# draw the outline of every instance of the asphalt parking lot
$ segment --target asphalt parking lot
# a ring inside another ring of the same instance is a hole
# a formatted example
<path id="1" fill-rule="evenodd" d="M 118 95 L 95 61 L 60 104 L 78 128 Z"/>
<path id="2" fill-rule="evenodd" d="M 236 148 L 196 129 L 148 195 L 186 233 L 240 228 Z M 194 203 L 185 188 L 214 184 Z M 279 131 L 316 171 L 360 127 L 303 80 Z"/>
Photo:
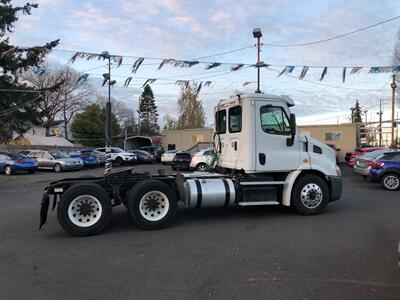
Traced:
<path id="1" fill-rule="evenodd" d="M 0 176 L 0 299 L 261 299 L 400 299 L 400 267 L 398 262 L 400 234 L 400 192 L 387 192 L 380 185 L 367 183 L 361 178 L 354 175 L 344 166 L 344 193 L 342 199 L 330 204 L 323 215 L 307 217 L 298 215 L 290 209 L 281 207 L 267 207 L 212 209 L 180 209 L 174 223 L 167 229 L 156 231 L 142 231 L 134 225 L 124 207 L 115 207 L 111 225 L 100 235 L 81 238 L 74 238 L 65 233 L 59 225 L 55 213 L 50 213 L 48 222 L 42 230 L 38 232 L 40 201 L 43 188 L 50 181 L 59 178 L 101 174 L 103 169 L 87 170 L 57 174 L 50 172 L 39 172 L 33 175 Z M 138 165 L 136 170 L 156 172 L 158 168 L 170 168 L 159 165 Z"/>

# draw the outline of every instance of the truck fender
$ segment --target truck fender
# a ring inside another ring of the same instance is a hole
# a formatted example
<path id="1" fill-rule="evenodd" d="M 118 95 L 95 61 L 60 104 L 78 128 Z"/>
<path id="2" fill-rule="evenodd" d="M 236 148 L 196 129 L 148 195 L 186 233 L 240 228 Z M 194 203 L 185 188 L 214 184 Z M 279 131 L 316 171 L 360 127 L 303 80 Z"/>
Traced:
<path id="1" fill-rule="evenodd" d="M 291 202 L 291 195 L 293 186 L 296 180 L 301 173 L 301 170 L 297 170 L 290 172 L 286 178 L 283 190 L 282 197 L 282 205 L 286 206 L 290 206 Z"/>

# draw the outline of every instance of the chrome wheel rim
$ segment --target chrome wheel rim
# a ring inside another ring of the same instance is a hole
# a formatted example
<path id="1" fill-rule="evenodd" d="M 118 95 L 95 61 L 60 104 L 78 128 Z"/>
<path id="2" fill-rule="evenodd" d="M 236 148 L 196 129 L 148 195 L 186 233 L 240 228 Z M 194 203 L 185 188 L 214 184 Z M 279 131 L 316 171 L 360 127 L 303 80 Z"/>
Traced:
<path id="1" fill-rule="evenodd" d="M 198 168 L 198 170 L 202 171 L 206 170 L 206 165 L 205 164 L 201 164 Z"/>
<path id="2" fill-rule="evenodd" d="M 394 190 L 398 188 L 400 184 L 399 178 L 393 175 L 390 175 L 385 177 L 384 182 L 385 187 L 391 190 Z"/>
<path id="3" fill-rule="evenodd" d="M 9 166 L 8 165 L 5 169 L 5 174 L 7 175 L 11 175 L 12 171 L 11 167 Z"/>
<path id="4" fill-rule="evenodd" d="M 58 164 L 56 164 L 54 168 L 55 172 L 61 172 L 61 166 Z"/>
<path id="5" fill-rule="evenodd" d="M 81 195 L 72 200 L 68 208 L 68 216 L 71 222 L 76 225 L 80 227 L 88 227 L 93 225 L 97 223 L 101 217 L 102 213 L 102 206 L 99 200 L 95 197 L 91 195 Z"/>
<path id="6" fill-rule="evenodd" d="M 313 209 L 319 206 L 321 203 L 323 199 L 323 194 L 321 189 L 317 184 L 313 183 L 308 183 L 310 184 L 305 185 L 301 191 L 301 201 L 304 206 L 309 209 Z"/>
<path id="7" fill-rule="evenodd" d="M 169 201 L 167 196 L 163 193 L 159 191 L 151 191 L 143 195 L 139 203 L 139 209 L 141 216 L 145 219 L 149 221 L 158 221 L 165 217 L 169 210 Z"/>

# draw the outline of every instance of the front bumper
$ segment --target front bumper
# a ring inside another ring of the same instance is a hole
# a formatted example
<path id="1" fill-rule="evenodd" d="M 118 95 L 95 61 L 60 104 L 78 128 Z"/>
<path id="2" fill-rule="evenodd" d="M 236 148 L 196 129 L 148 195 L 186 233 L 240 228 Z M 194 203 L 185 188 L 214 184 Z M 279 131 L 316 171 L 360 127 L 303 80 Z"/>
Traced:
<path id="1" fill-rule="evenodd" d="M 343 181 L 342 177 L 338 176 L 328 176 L 329 183 L 330 187 L 330 201 L 332 201 L 339 200 L 342 194 L 343 186 Z"/>

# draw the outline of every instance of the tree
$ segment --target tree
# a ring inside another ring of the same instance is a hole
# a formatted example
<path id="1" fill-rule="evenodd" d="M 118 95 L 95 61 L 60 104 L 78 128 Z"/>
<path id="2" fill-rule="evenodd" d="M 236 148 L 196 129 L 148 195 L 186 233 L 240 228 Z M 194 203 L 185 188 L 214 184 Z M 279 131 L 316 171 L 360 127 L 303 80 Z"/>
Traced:
<path id="1" fill-rule="evenodd" d="M 146 85 L 140 97 L 139 115 L 140 125 L 140 134 L 145 135 L 154 135 L 159 133 L 158 118 L 157 106 L 156 106 L 153 92 L 150 85 Z"/>
<path id="2" fill-rule="evenodd" d="M 169 115 L 167 114 L 164 118 L 164 124 L 163 131 L 172 130 L 178 129 L 177 128 L 177 121 Z"/>
<path id="3" fill-rule="evenodd" d="M 135 114 L 135 110 L 128 108 L 124 102 L 116 100 L 115 98 L 111 98 L 112 111 L 116 118 L 123 132 L 127 136 L 131 136 L 137 134 L 137 128 Z M 105 107 L 105 106 L 108 101 L 108 97 L 98 94 L 96 96 L 96 101 L 101 107 Z"/>
<path id="4" fill-rule="evenodd" d="M 38 4 L 32 4 L 28 3 L 22 6 L 15 6 L 11 5 L 11 0 L 0 0 L 0 89 L 9 90 L 6 92 L 1 92 L 0 111 L 0 142 L 7 142 L 11 137 L 13 130 L 20 134 L 25 133 L 31 126 L 40 124 L 41 120 L 41 112 L 35 107 L 36 102 L 43 97 L 43 93 L 28 91 L 30 92 L 20 92 L 30 89 L 25 83 L 21 83 L 19 76 L 21 71 L 25 71 L 31 68 L 38 68 L 47 54 L 58 45 L 59 40 L 52 41 L 42 46 L 36 46 L 28 48 L 22 48 L 10 44 L 8 35 L 12 33 L 13 25 L 18 19 L 18 13 L 30 15 L 33 8 L 37 8 Z"/>
<path id="5" fill-rule="evenodd" d="M 181 87 L 181 92 L 180 97 L 178 101 L 179 111 L 179 117 L 177 123 L 177 129 L 202 128 L 204 127 L 205 123 L 205 116 L 203 108 L 202 103 L 198 98 L 197 86 L 195 84 L 189 85 Z"/>
<path id="6" fill-rule="evenodd" d="M 105 135 L 106 113 L 106 109 L 97 104 L 92 104 L 87 106 L 83 112 L 77 113 L 71 124 L 71 129 L 74 136 L 82 145 L 87 146 L 105 146 Z M 113 113 L 112 115 L 112 133 L 114 137 L 120 134 L 120 127 L 118 123 L 117 119 Z"/>
<path id="7" fill-rule="evenodd" d="M 352 121 L 352 123 L 362 123 L 362 109 L 360 105 L 359 104 L 358 100 L 356 100 L 355 106 L 351 107 Z"/>

